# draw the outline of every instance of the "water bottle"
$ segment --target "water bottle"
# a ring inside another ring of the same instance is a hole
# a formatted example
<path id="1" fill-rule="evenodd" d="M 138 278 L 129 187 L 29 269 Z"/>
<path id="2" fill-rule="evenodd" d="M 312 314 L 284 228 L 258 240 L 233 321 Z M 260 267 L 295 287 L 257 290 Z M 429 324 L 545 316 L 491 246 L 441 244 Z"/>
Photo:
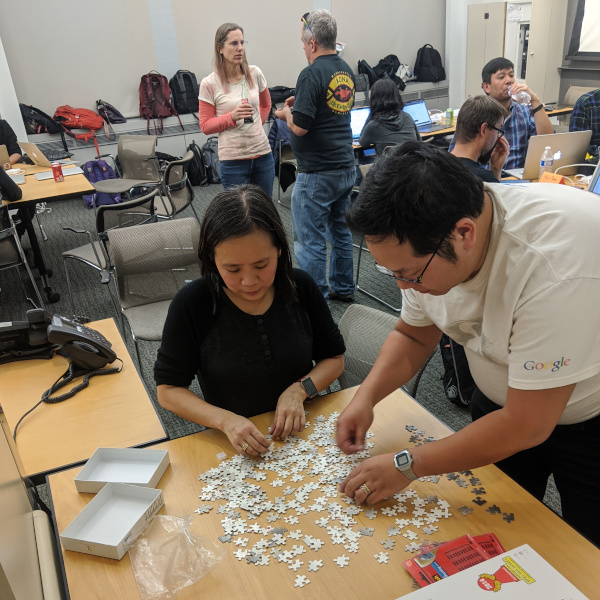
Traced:
<path id="1" fill-rule="evenodd" d="M 550 147 L 546 147 L 540 159 L 540 163 L 539 174 L 538 179 L 541 178 L 543 173 L 547 172 L 552 173 L 553 171 L 553 154 Z"/>
<path id="2" fill-rule="evenodd" d="M 531 105 L 531 98 L 530 94 L 524 91 L 520 91 L 513 95 L 509 87 L 508 93 L 511 98 L 515 102 L 520 105 Z"/>

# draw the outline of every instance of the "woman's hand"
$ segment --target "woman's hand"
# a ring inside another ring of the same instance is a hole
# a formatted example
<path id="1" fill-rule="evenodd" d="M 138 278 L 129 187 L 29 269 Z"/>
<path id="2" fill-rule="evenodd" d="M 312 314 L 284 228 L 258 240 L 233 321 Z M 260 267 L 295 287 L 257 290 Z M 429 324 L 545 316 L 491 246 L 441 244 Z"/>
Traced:
<path id="1" fill-rule="evenodd" d="M 235 122 L 247 118 L 252 118 L 253 114 L 253 107 L 248 102 L 243 104 L 239 104 L 231 113 L 232 120 Z"/>
<path id="2" fill-rule="evenodd" d="M 304 407 L 304 401 L 306 398 L 306 394 L 300 383 L 296 382 L 286 389 L 281 395 L 278 400 L 273 424 L 271 428 L 271 432 L 273 439 L 285 439 L 287 436 L 296 434 L 304 430 L 306 423 L 306 419 Z"/>
<path id="3" fill-rule="evenodd" d="M 223 431 L 236 451 L 248 456 L 256 457 L 268 451 L 269 447 L 269 442 L 250 420 L 237 414 L 232 414 L 225 424 Z"/>

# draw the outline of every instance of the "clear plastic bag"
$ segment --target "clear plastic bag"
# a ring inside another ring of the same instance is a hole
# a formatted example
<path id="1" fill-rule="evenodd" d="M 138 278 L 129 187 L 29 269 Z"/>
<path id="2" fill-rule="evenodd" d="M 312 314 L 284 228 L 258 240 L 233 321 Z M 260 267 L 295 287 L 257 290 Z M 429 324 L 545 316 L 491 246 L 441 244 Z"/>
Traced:
<path id="1" fill-rule="evenodd" d="M 189 532 L 194 517 L 156 516 L 150 525 L 137 540 L 129 551 L 135 577 L 143 600 L 166 600 L 174 598 L 181 590 L 197 581 L 212 569 L 225 555 L 225 551 L 202 536 L 195 536 Z"/>

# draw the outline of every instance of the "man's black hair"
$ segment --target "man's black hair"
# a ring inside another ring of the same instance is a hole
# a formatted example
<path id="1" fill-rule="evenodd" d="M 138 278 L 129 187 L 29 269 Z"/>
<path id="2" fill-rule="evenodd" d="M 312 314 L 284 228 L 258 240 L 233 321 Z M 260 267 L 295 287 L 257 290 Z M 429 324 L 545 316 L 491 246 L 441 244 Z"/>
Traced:
<path id="1" fill-rule="evenodd" d="M 503 57 L 499 57 L 489 61 L 482 69 L 482 83 L 491 83 L 491 78 L 493 74 L 500 70 L 505 69 L 514 69 L 514 64 L 510 60 Z"/>
<path id="2" fill-rule="evenodd" d="M 411 141 L 399 146 L 387 149 L 373 165 L 363 183 L 360 194 L 347 213 L 347 222 L 351 230 L 379 241 L 394 237 L 401 243 L 409 242 L 417 257 L 434 253 L 441 240 L 446 239 L 438 251 L 438 255 L 453 262 L 457 258 L 449 239 L 457 221 L 465 217 L 476 218 L 482 213 L 484 197 L 482 181 L 471 173 L 459 159 L 446 151 L 436 149 L 427 144 Z"/>

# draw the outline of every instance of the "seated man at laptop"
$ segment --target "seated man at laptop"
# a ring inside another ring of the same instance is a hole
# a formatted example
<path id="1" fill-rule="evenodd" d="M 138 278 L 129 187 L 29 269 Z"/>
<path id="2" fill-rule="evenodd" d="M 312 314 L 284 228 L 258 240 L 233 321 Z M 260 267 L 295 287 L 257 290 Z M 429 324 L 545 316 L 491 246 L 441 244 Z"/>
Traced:
<path id="1" fill-rule="evenodd" d="M 455 156 L 475 175 L 484 181 L 494 183 L 500 180 L 502 168 L 509 154 L 509 145 L 504 136 L 504 120 L 509 114 L 505 108 L 491 97 L 480 95 L 466 100 L 462 106 L 458 115 L 454 140 L 455 144 L 451 152 Z M 483 165 L 489 165 L 488 171 Z"/>
<path id="2" fill-rule="evenodd" d="M 569 127 L 569 131 L 579 131 L 592 130 L 592 136 L 590 144 L 600 146 L 600 89 L 597 89 L 584 94 L 576 101 L 570 118 Z"/>
<path id="3" fill-rule="evenodd" d="M 519 83 L 515 81 L 513 63 L 506 58 L 500 57 L 491 60 L 482 69 L 482 87 L 485 93 L 499 102 L 510 114 L 504 125 L 506 139 L 510 149 L 510 154 L 504 168 L 509 169 L 521 168 L 524 166 L 528 142 L 529 138 L 534 135 L 553 134 L 553 129 L 548 116 L 544 110 L 544 105 L 536 94 L 531 91 L 525 83 Z M 522 90 L 531 96 L 531 105 L 521 105 L 510 98 Z"/>
<path id="4" fill-rule="evenodd" d="M 13 130 L 6 120 L 0 119 L 0 145 L 6 145 L 9 156 L 10 163 L 11 165 L 16 163 L 22 158 L 21 150 L 17 142 L 17 137 Z"/>

